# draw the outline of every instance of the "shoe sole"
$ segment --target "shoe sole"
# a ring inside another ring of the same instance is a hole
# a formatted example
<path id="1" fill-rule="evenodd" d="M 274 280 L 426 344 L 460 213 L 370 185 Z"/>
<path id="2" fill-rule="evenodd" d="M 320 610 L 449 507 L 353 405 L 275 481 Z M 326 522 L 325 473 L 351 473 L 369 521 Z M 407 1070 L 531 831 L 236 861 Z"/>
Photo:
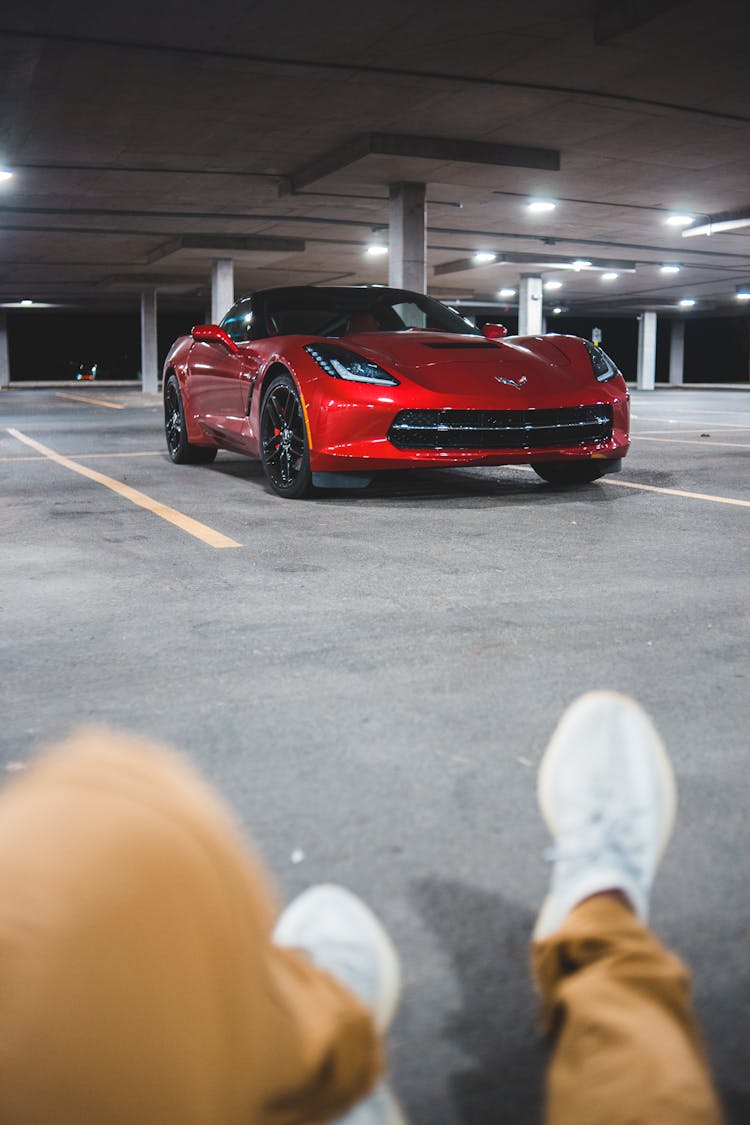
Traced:
<path id="1" fill-rule="evenodd" d="M 640 727 L 640 737 L 648 740 L 661 781 L 665 806 L 663 826 L 654 871 L 657 868 L 673 830 L 676 815 L 677 799 L 673 770 L 665 746 L 645 710 L 635 701 L 624 694 L 608 691 L 592 691 L 582 696 L 565 711 L 553 734 L 540 765 L 538 777 L 538 801 L 545 821 L 553 837 L 557 838 L 558 830 L 554 815 L 553 777 L 568 747 L 575 737 L 594 743 L 601 739 L 601 722 L 607 718 L 605 708 L 619 716 L 626 715 Z"/>

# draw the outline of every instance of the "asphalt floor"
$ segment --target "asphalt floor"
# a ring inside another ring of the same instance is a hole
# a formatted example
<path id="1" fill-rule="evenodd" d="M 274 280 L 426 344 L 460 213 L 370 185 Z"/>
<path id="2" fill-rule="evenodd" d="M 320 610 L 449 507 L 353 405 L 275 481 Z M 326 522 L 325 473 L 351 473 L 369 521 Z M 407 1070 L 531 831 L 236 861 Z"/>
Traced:
<path id="1" fill-rule="evenodd" d="M 662 390 L 633 393 L 633 446 L 620 475 L 577 489 L 554 489 L 523 468 L 415 471 L 387 475 L 369 490 L 290 503 L 270 493 L 258 464 L 224 452 L 208 467 L 172 466 L 166 455 L 159 398 L 104 386 L 0 393 L 2 731 L 0 768 L 13 773 L 44 743 L 87 721 L 104 722 L 166 740 L 182 749 L 234 806 L 287 899 L 314 881 L 342 882 L 369 901 L 385 921 L 403 958 L 406 990 L 389 1042 L 393 1082 L 414 1125 L 524 1125 L 541 1119 L 544 1058 L 527 958 L 528 937 L 549 876 L 542 855 L 548 841 L 535 801 L 536 768 L 560 712 L 580 691 L 603 686 L 631 693 L 650 710 L 672 754 L 679 790 L 678 824 L 653 892 L 652 924 L 693 969 L 695 1000 L 730 1123 L 750 1121 L 747 1039 L 750 1026 L 750 898 L 747 894 L 750 534 L 750 391 Z"/>

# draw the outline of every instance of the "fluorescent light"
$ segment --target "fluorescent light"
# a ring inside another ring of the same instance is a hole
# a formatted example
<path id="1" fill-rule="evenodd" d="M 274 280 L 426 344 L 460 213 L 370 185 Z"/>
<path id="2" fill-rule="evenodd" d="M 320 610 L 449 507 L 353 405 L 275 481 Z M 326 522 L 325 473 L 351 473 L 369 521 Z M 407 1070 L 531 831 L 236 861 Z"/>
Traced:
<path id="1" fill-rule="evenodd" d="M 706 234 L 708 236 L 715 233 L 725 232 L 750 226 L 750 215 L 746 215 L 733 218 L 709 220 L 704 223 L 681 232 L 683 237 Z"/>
<path id="2" fill-rule="evenodd" d="M 12 178 L 14 174 L 11 170 L 7 169 L 0 169 L 0 182 L 4 182 Z"/>
<path id="3" fill-rule="evenodd" d="M 553 290 L 557 290 L 562 288 L 562 282 L 557 280 L 549 280 L 544 283 L 544 288 L 549 291 Z"/>
<path id="4" fill-rule="evenodd" d="M 382 256 L 388 253 L 388 247 L 383 244 L 371 243 L 366 248 L 366 254 L 373 257 Z"/>
<path id="5" fill-rule="evenodd" d="M 746 285 L 738 287 L 736 294 L 736 298 L 741 301 L 750 300 L 750 286 Z"/>
<path id="6" fill-rule="evenodd" d="M 554 315 L 558 315 L 562 313 L 562 308 L 558 306 L 554 307 L 552 311 Z"/>
<path id="7" fill-rule="evenodd" d="M 670 274 L 675 274 L 680 272 L 681 267 L 675 264 L 663 264 L 660 268 L 660 272 L 665 275 Z"/>
<path id="8" fill-rule="evenodd" d="M 679 301 L 679 305 L 684 308 L 690 308 L 694 306 L 696 302 L 695 299 L 689 298 L 684 298 Z"/>
<path id="9" fill-rule="evenodd" d="M 34 302 L 32 300 L 28 299 L 24 299 L 20 301 L 20 305 L 23 307 L 28 307 L 33 306 Z"/>
<path id="10" fill-rule="evenodd" d="M 533 213 L 544 213 L 553 211 L 556 207 L 556 202 L 548 200 L 535 199 L 537 200 L 530 200 L 527 205 L 528 210 Z"/>
<path id="11" fill-rule="evenodd" d="M 484 264 L 494 262 L 497 257 L 497 253 L 486 251 L 477 251 L 473 256 L 473 262 L 477 264 Z"/>
<path id="12" fill-rule="evenodd" d="M 686 227 L 690 225 L 694 222 L 694 217 L 689 215 L 681 214 L 671 214 L 665 221 L 666 224 L 675 227 Z"/>
<path id="13" fill-rule="evenodd" d="M 616 272 L 606 272 L 601 275 L 601 281 L 611 281 L 616 280 L 620 275 Z"/>
<path id="14" fill-rule="evenodd" d="M 577 271 L 584 269 L 591 266 L 591 260 L 578 259 L 573 261 L 572 268 Z"/>
<path id="15" fill-rule="evenodd" d="M 504 288 L 499 290 L 498 297 L 503 298 L 511 298 L 516 296 L 516 290 L 512 288 Z"/>

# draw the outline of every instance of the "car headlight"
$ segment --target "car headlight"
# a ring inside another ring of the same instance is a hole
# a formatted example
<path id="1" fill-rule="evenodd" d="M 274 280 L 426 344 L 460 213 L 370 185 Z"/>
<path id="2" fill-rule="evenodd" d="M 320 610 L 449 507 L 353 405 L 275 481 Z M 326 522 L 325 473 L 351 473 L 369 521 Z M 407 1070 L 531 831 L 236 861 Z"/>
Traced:
<path id="1" fill-rule="evenodd" d="M 591 360 L 594 374 L 597 380 L 603 382 L 622 374 L 608 355 L 597 346 L 588 341 L 584 341 L 584 345 L 588 353 Z"/>
<path id="2" fill-rule="evenodd" d="M 344 380 L 381 385 L 394 386 L 399 385 L 399 381 L 372 361 L 341 346 L 330 344 L 307 344 L 304 348 L 328 376 Z"/>

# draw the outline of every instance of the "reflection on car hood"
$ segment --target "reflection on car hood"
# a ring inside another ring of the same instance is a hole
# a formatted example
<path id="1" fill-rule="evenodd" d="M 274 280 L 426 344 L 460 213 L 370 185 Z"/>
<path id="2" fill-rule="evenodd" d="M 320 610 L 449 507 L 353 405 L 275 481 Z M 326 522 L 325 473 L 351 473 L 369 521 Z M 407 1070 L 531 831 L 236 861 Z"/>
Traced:
<path id="1" fill-rule="evenodd" d="M 493 341 L 477 336 L 430 332 L 412 331 L 405 333 L 360 333 L 342 338 L 342 344 L 431 390 L 445 392 L 460 390 L 469 393 L 485 393 L 492 388 L 499 389 L 504 378 L 538 391 L 555 386 L 558 390 L 581 382 L 581 371 L 575 371 L 568 355 L 550 339 L 543 337 L 520 337 Z"/>

